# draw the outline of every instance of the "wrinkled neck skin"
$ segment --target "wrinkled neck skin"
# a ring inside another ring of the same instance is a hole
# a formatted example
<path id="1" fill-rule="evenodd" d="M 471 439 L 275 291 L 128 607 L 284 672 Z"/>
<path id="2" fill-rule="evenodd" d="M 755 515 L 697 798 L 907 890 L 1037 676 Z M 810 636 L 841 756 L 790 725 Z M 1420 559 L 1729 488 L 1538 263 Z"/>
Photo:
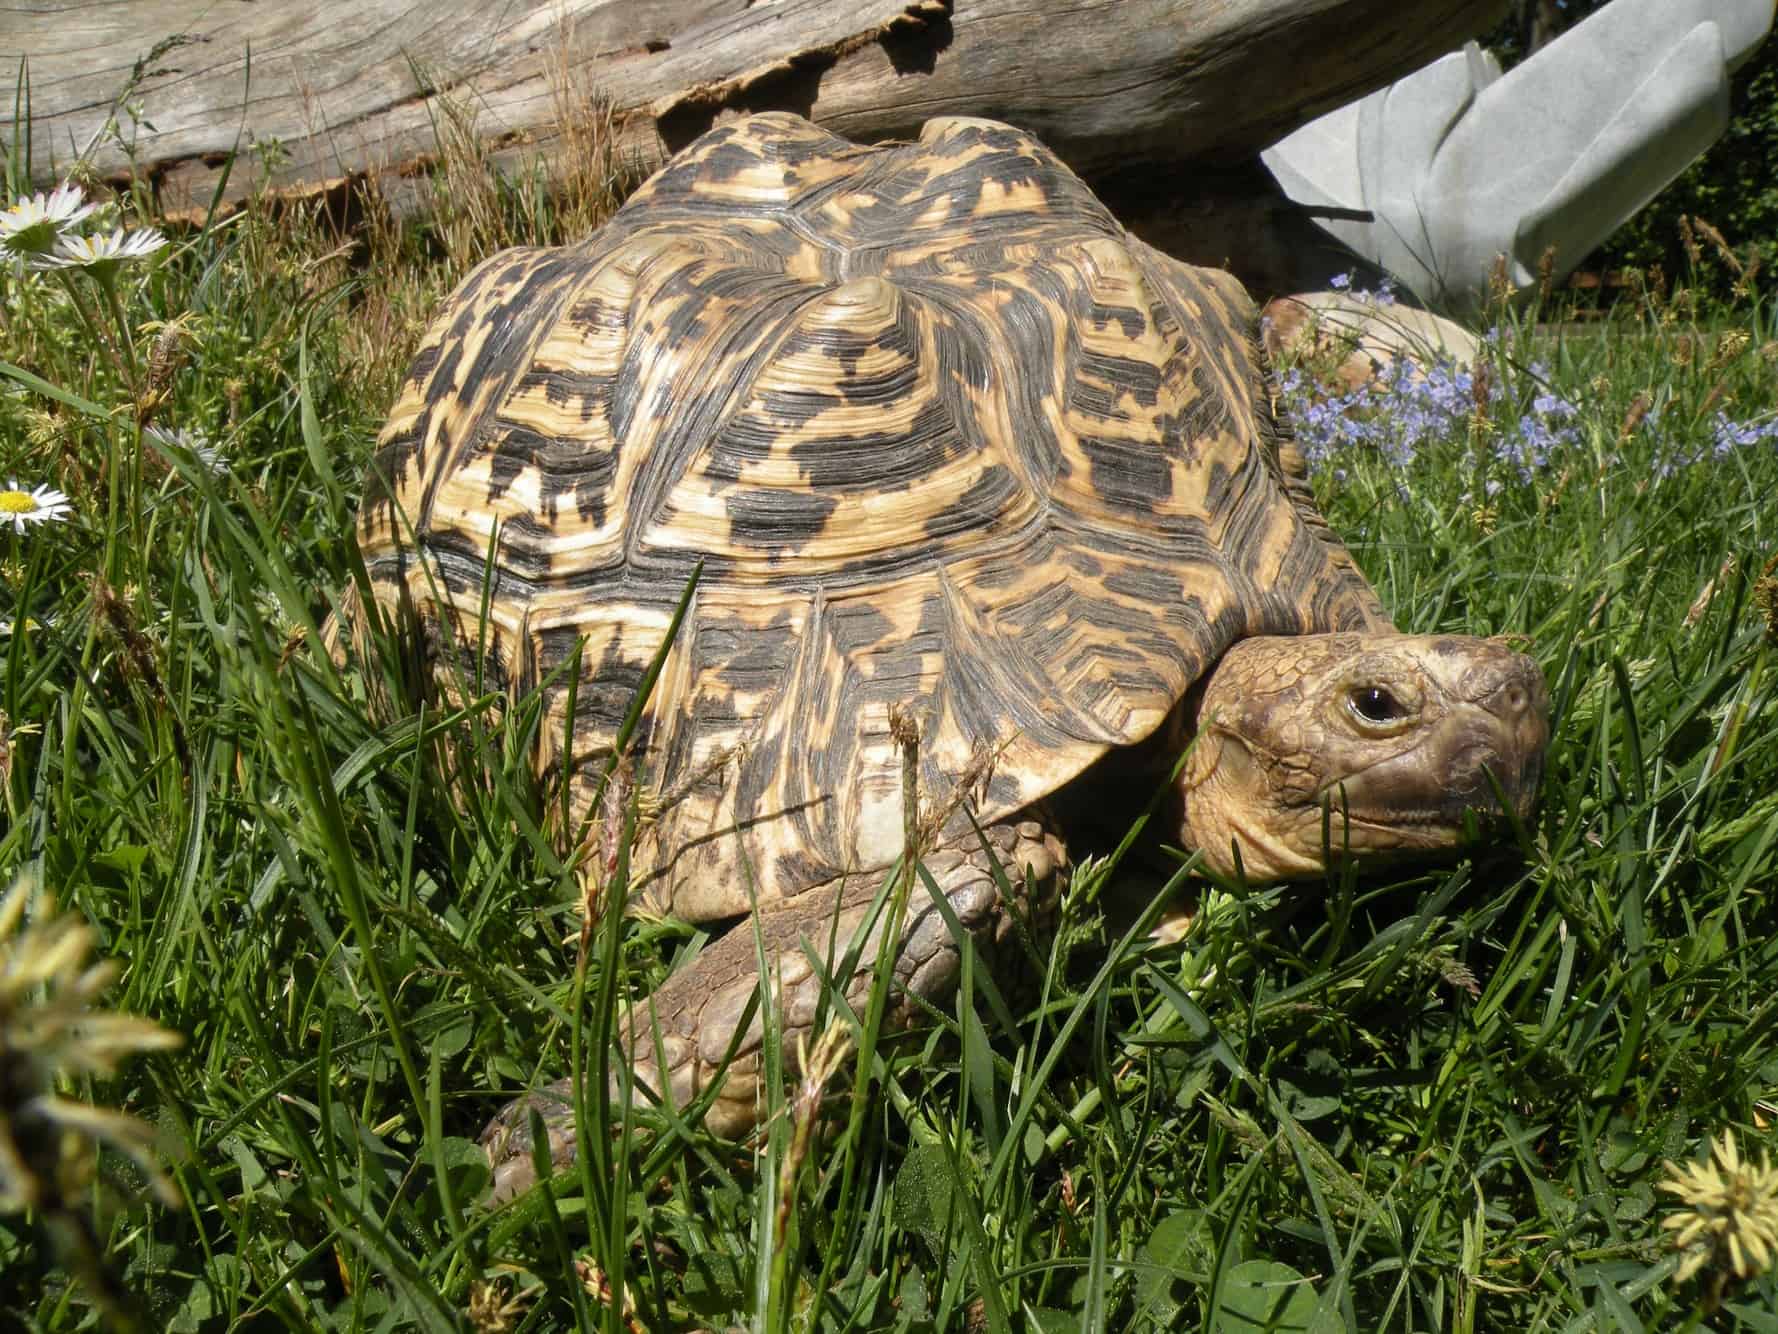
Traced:
<path id="1" fill-rule="evenodd" d="M 1198 736 L 1178 786 L 1182 797 L 1181 836 L 1184 846 L 1199 851 L 1207 865 L 1220 874 L 1233 877 L 1238 871 L 1248 882 L 1263 883 L 1321 876 L 1327 861 L 1318 845 L 1312 854 L 1289 836 L 1295 830 L 1277 819 L 1275 811 L 1249 800 L 1250 793 L 1266 783 L 1267 767 L 1277 764 L 1277 757 L 1267 756 L 1264 763 L 1256 763 L 1247 743 L 1213 726 Z M 1329 828 L 1329 846 L 1339 846 L 1338 830 Z"/>
<path id="2" fill-rule="evenodd" d="M 1470 831 L 1500 815 L 1496 786 L 1521 819 L 1531 814 L 1548 738 L 1548 695 L 1537 664 L 1498 641 L 1473 637 L 1335 634 L 1245 639 L 1229 650 L 1175 725 L 1190 749 L 1176 789 L 1180 802 L 1179 835 L 1214 871 L 1258 883 L 1320 876 L 1332 860 L 1379 861 L 1456 850 Z"/>

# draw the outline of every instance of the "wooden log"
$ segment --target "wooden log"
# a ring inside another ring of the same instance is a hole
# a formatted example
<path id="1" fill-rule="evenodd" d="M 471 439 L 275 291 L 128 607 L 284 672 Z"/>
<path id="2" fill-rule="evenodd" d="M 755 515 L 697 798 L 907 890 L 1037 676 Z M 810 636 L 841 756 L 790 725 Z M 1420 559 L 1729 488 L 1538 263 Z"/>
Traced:
<path id="1" fill-rule="evenodd" d="M 644 171 L 727 115 L 767 108 L 794 110 L 859 141 L 909 135 L 931 115 L 964 114 L 1005 118 L 1036 132 L 1088 178 L 1146 179 L 1151 188 L 1191 196 L 1190 179 L 1158 176 L 1196 163 L 1242 160 L 1302 122 L 1447 52 L 1497 18 L 1507 0 L 1045 0 L 506 0 L 311 0 L 304 4 L 242 0 L 16 0 L 0 17 L 0 53 L 21 55 L 29 93 L 27 125 L 0 116 L 0 144 L 29 133 L 34 173 L 47 181 L 82 150 L 102 178 L 148 177 L 169 209 L 206 205 L 238 149 L 223 197 L 235 200 L 259 183 L 300 191 L 371 174 L 415 175 L 433 156 L 444 99 L 474 108 L 477 127 L 510 160 L 552 157 L 562 146 L 561 88 L 593 88 L 609 103 L 618 149 Z"/>

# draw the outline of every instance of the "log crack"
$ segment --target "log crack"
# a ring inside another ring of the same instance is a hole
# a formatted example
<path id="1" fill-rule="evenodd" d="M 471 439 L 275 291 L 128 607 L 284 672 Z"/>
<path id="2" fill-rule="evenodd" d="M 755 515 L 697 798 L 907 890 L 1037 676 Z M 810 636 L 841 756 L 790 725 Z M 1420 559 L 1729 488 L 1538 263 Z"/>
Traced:
<path id="1" fill-rule="evenodd" d="M 808 116 L 818 96 L 821 76 L 849 56 L 872 45 L 897 46 L 903 53 L 899 61 L 894 50 L 889 53 L 899 72 L 912 43 L 927 38 L 927 63 L 910 62 L 914 67 L 929 71 L 936 51 L 949 42 L 952 0 L 913 0 L 902 11 L 887 20 L 829 42 L 806 46 L 725 79 L 703 81 L 659 99 L 645 109 L 671 153 L 709 129 L 723 111 L 745 112 L 768 107 L 788 107 Z"/>

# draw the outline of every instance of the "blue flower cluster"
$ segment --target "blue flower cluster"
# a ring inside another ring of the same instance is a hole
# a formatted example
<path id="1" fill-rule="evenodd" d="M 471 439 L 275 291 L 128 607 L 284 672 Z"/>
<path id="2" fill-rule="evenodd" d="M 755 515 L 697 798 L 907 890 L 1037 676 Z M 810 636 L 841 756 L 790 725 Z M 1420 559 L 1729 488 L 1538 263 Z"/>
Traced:
<path id="1" fill-rule="evenodd" d="M 1712 416 L 1708 443 L 1688 449 L 1676 447 L 1656 463 L 1654 470 L 1657 479 L 1664 480 L 1707 459 L 1722 460 L 1742 449 L 1768 441 L 1778 445 L 1778 418 L 1768 418 L 1762 421 L 1735 422 L 1720 410 Z M 1652 426 L 1654 415 L 1651 411 L 1647 425 Z"/>
<path id="2" fill-rule="evenodd" d="M 1280 376 L 1280 389 L 1302 451 L 1312 463 L 1326 462 L 1349 449 L 1371 448 L 1399 467 L 1409 464 L 1424 446 L 1459 434 L 1473 407 L 1473 373 L 1443 359 L 1422 371 L 1407 358 L 1395 358 L 1379 376 L 1341 394 L 1296 367 L 1288 369 Z"/>
<path id="3" fill-rule="evenodd" d="M 1514 432 L 1503 434 L 1499 447 L 1504 461 L 1516 464 L 1521 480 L 1529 481 L 1533 473 L 1543 468 L 1563 449 L 1579 443 L 1578 409 L 1573 403 L 1548 390 L 1534 395 L 1530 410 L 1519 415 Z M 1545 378 L 1543 366 L 1533 366 L 1531 374 L 1541 380 Z"/>
<path id="4" fill-rule="evenodd" d="M 1738 449 L 1758 444 L 1763 441 L 1778 441 L 1778 417 L 1759 422 L 1734 423 L 1725 413 L 1718 411 L 1713 418 L 1711 457 L 1721 459 Z"/>
<path id="5" fill-rule="evenodd" d="M 1472 417 L 1480 410 L 1488 421 L 1487 437 L 1493 462 L 1483 493 L 1497 494 L 1503 475 L 1528 483 L 1582 443 L 1581 414 L 1576 404 L 1550 387 L 1550 367 L 1538 362 L 1506 376 L 1489 376 L 1479 392 L 1475 372 L 1444 357 L 1425 365 L 1406 357 L 1396 357 L 1366 381 L 1350 389 L 1325 381 L 1301 367 L 1287 367 L 1278 376 L 1280 399 L 1302 452 L 1311 464 L 1328 466 L 1336 479 L 1344 479 L 1341 457 L 1353 451 L 1370 451 L 1395 468 L 1404 468 L 1434 445 L 1469 441 Z M 1720 410 L 1709 421 L 1707 439 L 1697 443 L 1697 428 L 1663 432 L 1658 406 L 1638 415 L 1637 431 L 1658 444 L 1653 474 L 1660 480 L 1709 458 L 1720 459 L 1762 442 L 1778 446 L 1778 415 L 1738 423 Z M 1385 306 L 1395 300 L 1386 283 L 1376 292 L 1351 289 L 1351 275 L 1337 275 L 1330 283 L 1356 300 Z M 1509 334 L 1496 327 L 1481 342 L 1493 365 Z M 1527 403 L 1523 386 L 1535 386 Z"/>
<path id="6" fill-rule="evenodd" d="M 1354 274 L 1350 271 L 1334 275 L 1328 281 L 1331 289 L 1345 293 L 1349 299 L 1379 307 L 1387 307 L 1395 305 L 1397 301 L 1394 279 L 1386 275 L 1382 276 L 1376 289 L 1354 288 L 1352 285 Z"/>
<path id="7" fill-rule="evenodd" d="M 1377 377 L 1341 394 L 1294 367 L 1280 375 L 1280 392 L 1293 422 L 1299 445 L 1310 462 L 1326 463 L 1348 449 L 1369 447 L 1395 466 L 1406 466 L 1423 450 L 1437 443 L 1466 437 L 1468 423 L 1478 404 L 1474 372 L 1443 358 L 1423 367 L 1407 358 L 1394 358 Z M 1579 442 L 1578 408 L 1559 394 L 1546 390 L 1535 395 L 1527 409 L 1518 413 L 1512 428 L 1499 431 L 1492 442 L 1496 457 L 1527 480 L 1564 448 Z M 1488 383 L 1484 400 L 1490 417 L 1497 417 L 1506 395 L 1498 381 Z M 1544 381 L 1544 368 L 1533 366 L 1530 375 Z"/>

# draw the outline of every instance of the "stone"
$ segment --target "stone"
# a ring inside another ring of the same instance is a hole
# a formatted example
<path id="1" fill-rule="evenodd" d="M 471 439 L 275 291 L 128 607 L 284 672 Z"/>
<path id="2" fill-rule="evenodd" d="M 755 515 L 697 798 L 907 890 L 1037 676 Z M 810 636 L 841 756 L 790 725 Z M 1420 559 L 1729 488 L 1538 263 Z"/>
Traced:
<path id="1" fill-rule="evenodd" d="M 1262 309 L 1262 335 L 1269 358 L 1276 362 L 1332 359 L 1331 375 L 1346 391 L 1387 376 L 1391 363 L 1404 356 L 1419 370 L 1441 359 L 1460 366 L 1474 363 L 1480 349 L 1477 337 L 1453 321 L 1398 301 L 1381 300 L 1373 293 L 1331 290 L 1299 293 L 1273 299 Z"/>

